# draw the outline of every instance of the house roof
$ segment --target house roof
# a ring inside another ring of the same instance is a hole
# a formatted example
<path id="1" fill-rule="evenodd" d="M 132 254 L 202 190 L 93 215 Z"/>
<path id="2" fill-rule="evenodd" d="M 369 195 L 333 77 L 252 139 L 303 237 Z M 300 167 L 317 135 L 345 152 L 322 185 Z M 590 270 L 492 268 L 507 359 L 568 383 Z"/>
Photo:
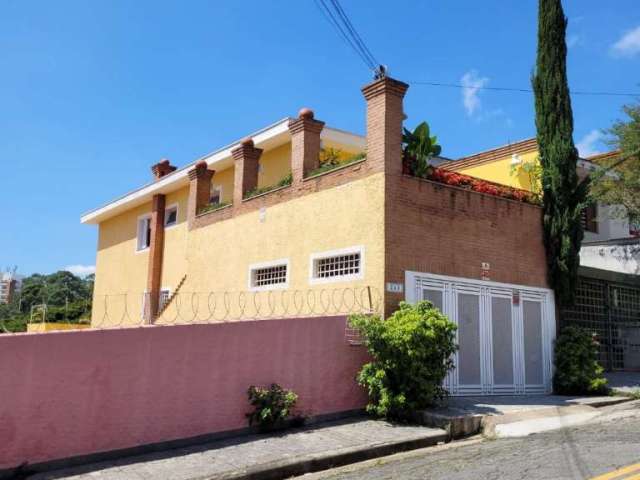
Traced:
<path id="1" fill-rule="evenodd" d="M 498 147 L 452 161 L 443 163 L 441 167 L 447 170 L 456 171 L 463 169 L 482 165 L 486 164 L 515 155 L 533 152 L 538 150 L 537 138 L 533 137 Z M 618 151 L 595 155 L 590 157 L 578 159 L 578 166 L 588 171 L 592 171 L 596 169 L 598 164 L 606 159 L 615 157 L 620 153 Z"/>
<path id="2" fill-rule="evenodd" d="M 97 224 L 122 212 L 151 201 L 154 194 L 167 194 L 177 190 L 188 184 L 188 171 L 192 169 L 195 164 L 201 161 L 206 161 L 209 166 L 221 169 L 231 166 L 233 162 L 231 152 L 235 148 L 240 144 L 241 138 L 188 164 L 166 175 L 159 180 L 146 184 L 82 215 L 80 221 L 85 224 Z M 291 117 L 285 117 L 277 122 L 249 135 L 253 140 L 257 148 L 272 149 L 290 141 L 290 134 L 288 126 Z M 356 148 L 364 148 L 366 144 L 365 137 L 341 130 L 325 126 L 321 133 L 321 138 L 347 146 L 352 146 Z"/>
<path id="3" fill-rule="evenodd" d="M 505 145 L 458 159 L 449 163 L 445 163 L 441 166 L 448 170 L 457 170 L 485 164 L 507 157 L 514 154 L 520 154 L 535 151 L 538 147 L 536 138 L 534 137 Z"/>
<path id="4" fill-rule="evenodd" d="M 621 153 L 620 150 L 614 150 L 609 152 L 601 153 L 590 156 L 586 159 L 596 164 L 607 164 L 611 160 L 615 159 L 620 156 Z"/>

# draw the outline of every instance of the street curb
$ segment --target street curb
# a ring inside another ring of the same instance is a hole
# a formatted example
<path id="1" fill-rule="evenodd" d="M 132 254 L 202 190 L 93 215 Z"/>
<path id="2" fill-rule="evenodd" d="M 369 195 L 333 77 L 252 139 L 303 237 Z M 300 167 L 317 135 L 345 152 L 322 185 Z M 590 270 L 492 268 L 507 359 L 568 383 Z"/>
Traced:
<path id="1" fill-rule="evenodd" d="M 481 414 L 474 414 L 453 412 L 453 410 L 447 410 L 441 413 L 427 410 L 422 410 L 414 413 L 410 419 L 422 425 L 434 428 L 440 428 L 445 430 L 450 440 L 454 440 L 463 438 L 481 433 L 482 429 L 482 422 L 485 416 Z"/>
<path id="2" fill-rule="evenodd" d="M 415 438 L 396 442 L 386 442 L 371 446 L 364 446 L 328 451 L 321 454 L 310 454 L 301 456 L 294 459 L 281 460 L 260 465 L 246 470 L 199 477 L 191 480 L 279 480 L 347 465 L 390 455 L 406 451 L 428 447 L 447 441 L 449 435 L 444 431 L 419 435 Z"/>

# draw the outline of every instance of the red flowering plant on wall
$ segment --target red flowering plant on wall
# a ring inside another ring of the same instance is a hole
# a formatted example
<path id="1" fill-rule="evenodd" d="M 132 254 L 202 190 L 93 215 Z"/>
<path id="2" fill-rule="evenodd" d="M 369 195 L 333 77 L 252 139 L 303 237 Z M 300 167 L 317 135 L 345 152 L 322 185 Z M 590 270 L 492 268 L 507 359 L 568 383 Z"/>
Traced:
<path id="1" fill-rule="evenodd" d="M 518 201 L 535 204 L 540 204 L 539 195 L 534 193 L 491 182 L 437 167 L 431 164 L 433 158 L 441 154 L 441 147 L 437 142 L 437 136 L 431 136 L 429 126 L 425 121 L 417 126 L 413 132 L 405 128 L 403 132 L 403 149 L 402 168 L 403 174 L 422 178 L 440 183 L 465 189 Z"/>
<path id="2" fill-rule="evenodd" d="M 415 175 L 415 172 L 410 169 L 411 161 L 403 160 L 403 173 L 448 185 L 490 195 L 497 196 L 527 203 L 536 204 L 540 203 L 539 196 L 531 192 L 491 182 L 459 173 L 430 165 L 423 175 Z"/>

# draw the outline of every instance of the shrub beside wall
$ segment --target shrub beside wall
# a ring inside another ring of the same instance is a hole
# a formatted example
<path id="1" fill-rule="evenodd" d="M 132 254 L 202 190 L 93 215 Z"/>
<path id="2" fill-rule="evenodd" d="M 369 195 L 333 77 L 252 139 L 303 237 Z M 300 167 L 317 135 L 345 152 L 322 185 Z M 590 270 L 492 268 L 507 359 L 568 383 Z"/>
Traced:
<path id="1" fill-rule="evenodd" d="M 402 302 L 399 309 L 388 319 L 363 315 L 355 315 L 350 318 L 351 325 L 359 330 L 374 361 L 366 364 L 358 374 L 358 383 L 366 388 L 369 396 L 367 412 L 373 415 L 392 418 L 401 417 L 410 412 L 431 406 L 444 397 L 447 393 L 442 384 L 447 373 L 453 366 L 452 355 L 456 350 L 455 337 L 456 325 L 452 322 L 429 302 L 423 301 L 413 305 Z"/>
<path id="2" fill-rule="evenodd" d="M 579 328 L 570 326 L 563 329 L 557 339 L 555 345 L 555 361 L 554 390 L 555 394 L 571 395 L 594 394 L 603 394 L 608 392 L 607 381 L 603 376 L 603 368 L 598 361 L 598 343 L 594 334 Z"/>

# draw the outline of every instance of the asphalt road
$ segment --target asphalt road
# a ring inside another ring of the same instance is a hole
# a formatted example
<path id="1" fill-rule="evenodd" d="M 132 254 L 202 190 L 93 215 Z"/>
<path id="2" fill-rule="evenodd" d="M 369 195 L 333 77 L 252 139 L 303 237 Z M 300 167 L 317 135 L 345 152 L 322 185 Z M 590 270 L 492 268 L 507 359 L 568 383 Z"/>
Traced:
<path id="1" fill-rule="evenodd" d="M 640 463 L 640 401 L 614 407 L 596 420 L 581 426 L 532 435 L 522 438 L 464 442 L 458 445 L 450 444 L 444 447 L 411 452 L 306 476 L 305 480 L 317 479 L 332 480 L 370 479 L 437 480 L 481 480 L 552 479 L 557 480 L 572 479 L 589 479 L 628 465 Z"/>

